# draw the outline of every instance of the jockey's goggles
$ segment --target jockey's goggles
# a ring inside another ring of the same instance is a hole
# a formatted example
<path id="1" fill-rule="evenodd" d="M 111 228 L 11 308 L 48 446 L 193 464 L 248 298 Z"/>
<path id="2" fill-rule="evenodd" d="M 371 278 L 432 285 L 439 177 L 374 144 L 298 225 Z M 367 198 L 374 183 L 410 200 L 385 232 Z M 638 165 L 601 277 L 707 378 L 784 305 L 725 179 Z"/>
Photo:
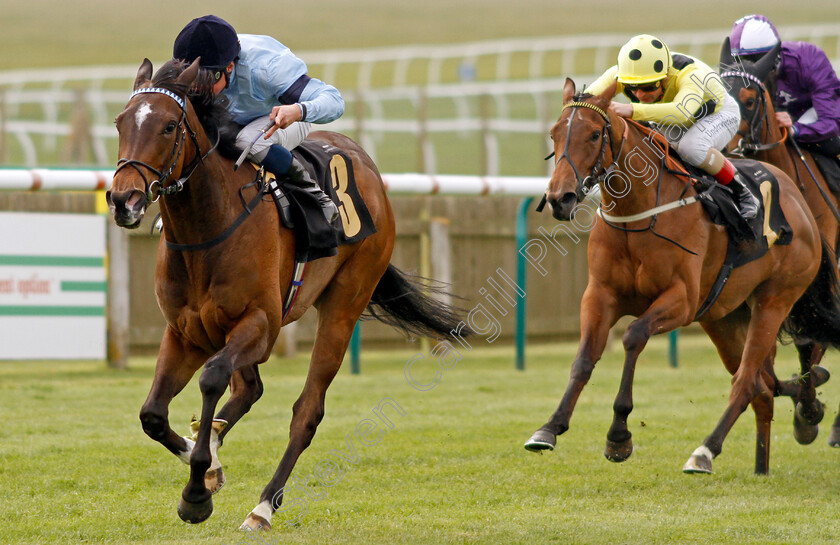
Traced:
<path id="1" fill-rule="evenodd" d="M 640 91 L 645 92 L 653 92 L 660 88 L 663 80 L 658 80 L 651 83 L 637 85 L 629 84 L 624 84 L 624 88 L 632 92 Z"/>

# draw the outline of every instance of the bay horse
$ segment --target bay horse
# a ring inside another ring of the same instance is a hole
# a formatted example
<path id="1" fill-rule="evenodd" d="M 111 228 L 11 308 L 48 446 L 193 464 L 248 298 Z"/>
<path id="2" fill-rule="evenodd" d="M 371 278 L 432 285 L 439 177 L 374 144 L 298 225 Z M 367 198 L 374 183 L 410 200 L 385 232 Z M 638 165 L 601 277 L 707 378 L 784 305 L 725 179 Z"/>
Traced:
<path id="1" fill-rule="evenodd" d="M 325 394 L 340 366 L 356 323 L 367 306 L 374 316 L 413 335 L 442 337 L 458 324 L 454 308 L 440 303 L 424 290 L 428 282 L 404 274 L 389 263 L 395 239 L 395 221 L 379 172 L 370 157 L 352 140 L 335 132 L 313 132 L 311 138 L 339 148 L 351 159 L 357 186 L 375 225 L 375 233 L 354 244 L 339 247 L 337 255 L 308 262 L 306 278 L 286 316 L 283 311 L 284 294 L 293 279 L 295 239 L 291 230 L 283 227 L 273 203 L 259 206 L 260 194 L 249 205 L 251 211 L 237 227 L 230 229 L 243 215 L 244 197 L 256 176 L 255 168 L 233 169 L 237 149 L 223 157 L 212 138 L 212 111 L 224 110 L 219 104 L 202 118 L 196 110 L 202 102 L 191 95 L 200 64 L 169 61 L 152 77 L 152 65 L 146 58 L 138 70 L 132 97 L 115 121 L 119 134 L 119 163 L 107 198 L 117 226 L 137 228 L 149 203 L 159 198 L 163 229 L 157 257 L 154 289 L 166 322 L 150 393 L 139 414 L 144 432 L 190 465 L 190 476 L 177 508 L 180 518 L 191 523 L 203 522 L 213 511 L 211 495 L 225 483 L 217 452 L 226 435 L 264 392 L 257 365 L 267 360 L 281 328 L 299 319 L 311 306 L 318 309 L 317 331 L 305 385 L 293 408 L 289 441 L 277 470 L 240 528 L 247 530 L 270 528 L 271 517 L 283 500 L 283 489 L 300 455 L 309 445 L 325 412 Z M 174 433 L 168 421 L 168 405 L 203 365 L 199 380 L 202 405 L 194 441 Z M 231 396 L 217 413 L 216 406 L 229 385 Z"/>
<path id="2" fill-rule="evenodd" d="M 836 262 L 837 245 L 840 241 L 840 196 L 831 190 L 810 151 L 799 149 L 785 128 L 779 125 L 773 103 L 774 85 L 771 76 L 780 45 L 755 62 L 743 59 L 735 60 L 731 54 L 730 42 L 728 36 L 722 46 L 719 66 L 722 79 L 730 93 L 739 103 L 742 121 L 737 134 L 728 147 L 730 152 L 773 164 L 785 172 L 799 187 L 825 241 L 830 259 Z M 797 441 L 803 444 L 811 443 L 817 436 L 819 423 L 823 417 L 823 404 L 816 399 L 815 386 L 819 385 L 818 374 L 827 374 L 817 367 L 825 352 L 825 346 L 811 342 L 795 340 L 800 360 L 801 373 L 792 397 L 795 403 L 794 434 Z M 828 441 L 831 446 L 840 447 L 840 411 L 837 412 Z"/>
<path id="3" fill-rule="evenodd" d="M 555 448 L 557 436 L 567 431 L 575 404 L 603 352 L 610 329 L 622 315 L 636 316 L 623 335 L 625 358 L 619 391 L 614 403 L 614 417 L 607 435 L 605 457 L 618 463 L 627 459 L 634 449 L 626 420 L 633 408 L 632 387 L 637 359 L 652 335 L 665 333 L 693 322 L 721 268 L 727 248 L 726 228 L 713 223 L 698 203 L 690 204 L 697 191 L 688 183 L 663 168 L 653 177 L 635 161 L 644 156 L 650 165 L 658 165 L 660 156 L 646 143 L 642 128 L 608 110 L 615 86 L 598 96 L 575 95 L 575 83 L 565 80 L 563 113 L 550 131 L 557 160 L 546 194 L 556 220 L 571 220 L 583 195 L 597 183 L 601 187 L 602 209 L 627 222 L 625 227 L 598 220 L 590 233 L 588 248 L 589 278 L 581 303 L 581 339 L 564 395 L 552 416 L 525 444 L 526 449 L 536 451 Z M 793 236 L 789 245 L 773 245 L 764 256 L 734 270 L 720 295 L 698 321 L 716 346 L 726 368 L 734 375 L 727 408 L 712 432 L 694 452 L 682 470 L 711 474 L 712 459 L 721 453 L 725 437 L 748 404 L 754 408 L 757 430 L 755 473 L 768 472 L 771 419 L 776 378 L 771 367 L 780 330 L 812 335 L 824 341 L 840 342 L 840 314 L 813 316 L 831 275 L 825 276 L 818 228 L 796 186 L 778 167 L 765 166 L 779 181 L 779 199 Z M 677 205 L 686 204 L 675 211 L 655 212 L 657 206 Z M 833 331 L 818 330 L 821 325 L 838 327 Z M 811 284 L 815 277 L 825 282 Z"/>

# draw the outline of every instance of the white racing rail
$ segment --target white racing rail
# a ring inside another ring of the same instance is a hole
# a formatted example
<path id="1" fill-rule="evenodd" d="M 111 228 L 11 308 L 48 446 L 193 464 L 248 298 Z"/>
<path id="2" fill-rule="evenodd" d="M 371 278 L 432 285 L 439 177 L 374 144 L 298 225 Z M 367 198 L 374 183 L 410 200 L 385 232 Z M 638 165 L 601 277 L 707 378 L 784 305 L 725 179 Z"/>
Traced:
<path id="1" fill-rule="evenodd" d="M 412 174 L 383 174 L 382 177 L 387 191 L 391 194 L 503 195 L 524 196 L 538 196 L 545 192 L 548 184 L 548 177 L 494 177 Z M 0 191 L 83 191 L 104 190 L 110 188 L 114 170 L 51 169 L 0 169 Z"/>

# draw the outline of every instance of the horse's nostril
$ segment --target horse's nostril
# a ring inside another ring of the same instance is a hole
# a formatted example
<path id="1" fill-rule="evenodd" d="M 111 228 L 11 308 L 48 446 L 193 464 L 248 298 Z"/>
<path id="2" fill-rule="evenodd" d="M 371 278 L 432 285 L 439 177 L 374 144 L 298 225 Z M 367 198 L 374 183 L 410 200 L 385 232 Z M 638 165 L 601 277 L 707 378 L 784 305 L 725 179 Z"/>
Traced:
<path id="1" fill-rule="evenodd" d="M 573 206 L 577 201 L 577 197 L 576 193 L 572 192 L 566 192 L 561 198 L 559 202 L 563 206 Z"/>

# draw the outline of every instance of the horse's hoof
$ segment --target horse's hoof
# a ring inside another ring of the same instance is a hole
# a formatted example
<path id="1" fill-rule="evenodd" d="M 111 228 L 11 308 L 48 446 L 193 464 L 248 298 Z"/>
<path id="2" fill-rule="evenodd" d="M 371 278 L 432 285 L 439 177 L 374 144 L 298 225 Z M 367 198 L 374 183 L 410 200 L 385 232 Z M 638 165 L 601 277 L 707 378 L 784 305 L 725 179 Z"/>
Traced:
<path id="1" fill-rule="evenodd" d="M 213 511 L 212 499 L 208 497 L 205 501 L 197 503 L 186 502 L 182 497 L 178 504 L 177 512 L 180 518 L 184 521 L 193 524 L 201 523 L 209 518 Z"/>
<path id="2" fill-rule="evenodd" d="M 830 372 L 825 368 L 819 365 L 815 365 L 810 369 L 813 379 L 814 387 L 818 387 L 822 385 L 827 382 L 830 377 Z"/>
<path id="3" fill-rule="evenodd" d="M 266 531 L 271 529 L 271 525 L 267 520 L 260 516 L 251 512 L 239 528 L 239 530 L 248 532 L 262 530 Z"/>
<path id="4" fill-rule="evenodd" d="M 225 478 L 222 467 L 215 469 L 212 468 L 207 470 L 205 474 L 205 487 L 213 494 L 219 491 L 225 484 Z"/>
<path id="5" fill-rule="evenodd" d="M 556 436 L 552 433 L 548 431 L 540 429 L 532 435 L 530 439 L 524 443 L 524 447 L 526 450 L 534 452 L 541 452 L 545 450 L 554 450 L 556 443 Z"/>
<path id="6" fill-rule="evenodd" d="M 829 446 L 837 448 L 840 448 L 840 427 L 834 426 L 831 429 L 830 435 L 828 441 Z"/>
<path id="7" fill-rule="evenodd" d="M 619 463 L 625 461 L 630 457 L 634 450 L 632 439 L 622 442 L 615 442 L 608 439 L 606 442 L 606 446 L 604 454 L 607 459 L 613 462 Z"/>
<path id="8" fill-rule="evenodd" d="M 810 425 L 815 425 L 820 423 L 824 416 L 824 405 L 819 401 L 815 399 L 813 403 L 806 406 L 799 402 L 795 405 L 795 413 L 799 415 L 803 422 Z"/>
<path id="9" fill-rule="evenodd" d="M 819 424 L 809 424 L 801 414 L 800 411 L 801 404 L 797 404 L 794 414 L 794 438 L 799 444 L 806 445 L 811 444 L 817 437 L 819 430 Z"/>
<path id="10" fill-rule="evenodd" d="M 699 473 L 712 474 L 712 453 L 707 447 L 702 446 L 697 448 L 685 464 L 682 471 L 686 473 Z"/>

